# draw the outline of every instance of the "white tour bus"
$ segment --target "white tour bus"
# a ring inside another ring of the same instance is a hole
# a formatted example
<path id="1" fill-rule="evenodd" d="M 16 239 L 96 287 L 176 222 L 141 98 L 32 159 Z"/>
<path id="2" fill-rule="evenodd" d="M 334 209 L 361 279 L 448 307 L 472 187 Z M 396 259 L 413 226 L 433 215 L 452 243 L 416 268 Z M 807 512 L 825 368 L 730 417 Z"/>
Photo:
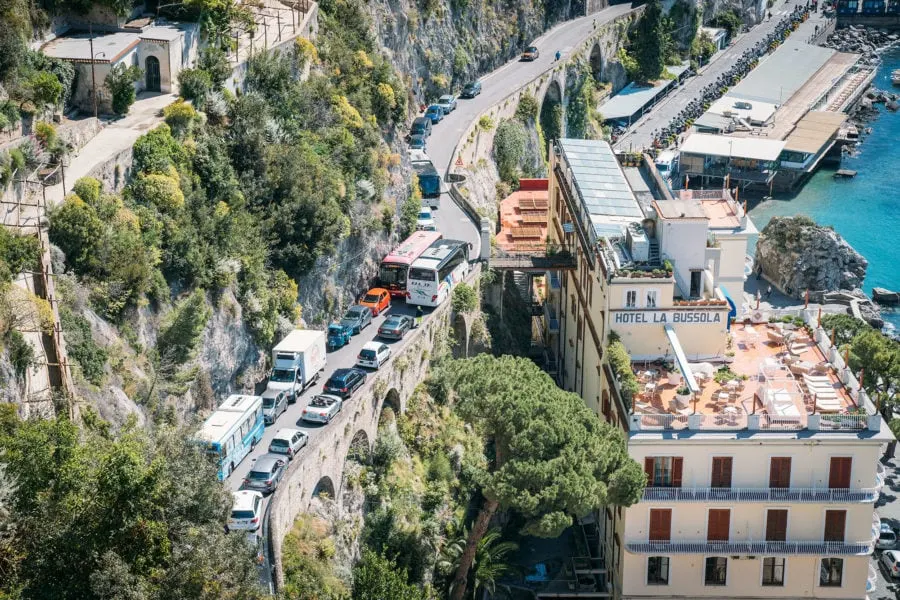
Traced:
<path id="1" fill-rule="evenodd" d="M 469 253 L 470 245 L 463 241 L 442 239 L 435 242 L 412 263 L 408 271 L 406 298 L 408 304 L 435 307 L 440 305 L 450 294 L 455 286 L 465 278 L 469 271 Z"/>
<path id="2" fill-rule="evenodd" d="M 197 436 L 198 441 L 205 446 L 207 453 L 214 456 L 218 467 L 218 476 L 221 481 L 227 478 L 234 469 L 249 453 L 252 447 L 262 439 L 264 426 L 261 396 L 230 395 L 204 423 Z"/>

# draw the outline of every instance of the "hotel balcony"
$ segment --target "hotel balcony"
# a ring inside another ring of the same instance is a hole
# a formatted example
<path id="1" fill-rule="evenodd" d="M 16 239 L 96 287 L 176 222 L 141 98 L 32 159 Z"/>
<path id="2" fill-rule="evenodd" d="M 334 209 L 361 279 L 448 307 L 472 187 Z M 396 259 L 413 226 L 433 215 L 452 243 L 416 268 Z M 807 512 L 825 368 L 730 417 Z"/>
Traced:
<path id="1" fill-rule="evenodd" d="M 641 501 L 648 502 L 700 502 L 705 503 L 728 502 L 742 502 L 755 503 L 778 502 L 824 504 L 873 503 L 877 501 L 884 484 L 883 476 L 876 475 L 876 486 L 867 488 L 744 488 L 698 487 L 692 488 L 646 487 Z M 884 468 L 879 464 L 882 474 Z"/>
<path id="2" fill-rule="evenodd" d="M 871 555 L 874 551 L 875 539 L 867 541 L 697 541 L 657 541 L 643 540 L 626 542 L 626 550 L 631 553 L 649 555 L 688 554 L 742 556 L 801 555 L 834 556 L 862 556 Z"/>

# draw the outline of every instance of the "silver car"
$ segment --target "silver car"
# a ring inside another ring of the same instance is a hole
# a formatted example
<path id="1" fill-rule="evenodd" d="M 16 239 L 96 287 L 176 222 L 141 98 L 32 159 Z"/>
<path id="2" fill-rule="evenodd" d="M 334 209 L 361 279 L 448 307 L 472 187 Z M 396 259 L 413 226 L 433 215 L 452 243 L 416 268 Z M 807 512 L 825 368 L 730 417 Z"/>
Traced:
<path id="1" fill-rule="evenodd" d="M 900 553 L 893 550 L 887 550 L 882 553 L 879 560 L 887 573 L 891 578 L 896 578 L 900 577 Z"/>
<path id="2" fill-rule="evenodd" d="M 284 428 L 278 430 L 275 434 L 269 446 L 268 452 L 275 454 L 286 454 L 291 461 L 298 451 L 306 446 L 309 439 L 307 434 L 301 430 Z"/>
<path id="3" fill-rule="evenodd" d="M 274 423 L 280 415 L 286 411 L 288 403 L 288 397 L 285 390 L 278 390 L 266 389 L 262 395 L 263 415 L 265 424 L 270 425 Z"/>
<path id="4" fill-rule="evenodd" d="M 326 394 L 321 394 L 313 397 L 302 413 L 302 419 L 306 421 L 322 423 L 327 424 L 339 413 L 342 407 L 342 399 L 336 395 Z"/>
<path id="5" fill-rule="evenodd" d="M 247 489 L 260 491 L 264 493 L 274 492 L 283 477 L 287 460 L 284 456 L 269 454 L 265 454 L 258 458 L 249 472 L 247 476 L 243 481 L 242 489 Z"/>

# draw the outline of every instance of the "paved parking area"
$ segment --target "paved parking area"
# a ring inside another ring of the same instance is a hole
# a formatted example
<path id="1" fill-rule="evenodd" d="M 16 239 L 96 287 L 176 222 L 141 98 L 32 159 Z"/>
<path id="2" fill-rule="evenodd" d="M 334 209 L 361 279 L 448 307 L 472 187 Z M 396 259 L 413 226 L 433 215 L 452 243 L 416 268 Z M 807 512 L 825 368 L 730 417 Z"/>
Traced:
<path id="1" fill-rule="evenodd" d="M 878 502 L 876 508 L 883 522 L 888 523 L 895 528 L 900 528 L 900 459 L 896 458 L 884 462 L 886 473 L 886 482 Z M 900 596 L 900 581 L 891 579 L 878 564 L 878 550 L 871 559 L 878 572 L 878 582 L 874 591 L 869 594 L 869 600 L 897 600 Z M 900 454 L 899 448 L 897 454 Z"/>

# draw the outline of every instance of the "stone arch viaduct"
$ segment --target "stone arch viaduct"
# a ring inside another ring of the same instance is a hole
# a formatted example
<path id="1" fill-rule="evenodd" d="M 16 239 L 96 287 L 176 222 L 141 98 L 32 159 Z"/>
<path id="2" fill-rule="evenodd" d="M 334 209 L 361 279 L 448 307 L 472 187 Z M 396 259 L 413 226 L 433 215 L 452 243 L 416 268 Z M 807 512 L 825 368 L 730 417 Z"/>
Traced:
<path id="1" fill-rule="evenodd" d="M 333 421 L 318 435 L 311 439 L 308 446 L 290 464 L 284 478 L 270 499 L 268 523 L 268 539 L 276 587 L 283 586 L 282 543 L 298 515 L 309 510 L 313 499 L 322 493 L 341 502 L 344 464 L 356 449 L 370 450 L 374 447 L 379 421 L 384 408 L 389 407 L 397 413 L 405 413 L 407 401 L 427 373 L 436 344 L 448 329 L 452 320 L 450 302 L 435 309 L 421 327 L 407 334 L 409 340 L 383 369 L 371 376 Z M 481 273 L 480 265 L 475 265 L 467 279 L 471 284 Z M 464 331 L 466 340 L 470 332 Z"/>

